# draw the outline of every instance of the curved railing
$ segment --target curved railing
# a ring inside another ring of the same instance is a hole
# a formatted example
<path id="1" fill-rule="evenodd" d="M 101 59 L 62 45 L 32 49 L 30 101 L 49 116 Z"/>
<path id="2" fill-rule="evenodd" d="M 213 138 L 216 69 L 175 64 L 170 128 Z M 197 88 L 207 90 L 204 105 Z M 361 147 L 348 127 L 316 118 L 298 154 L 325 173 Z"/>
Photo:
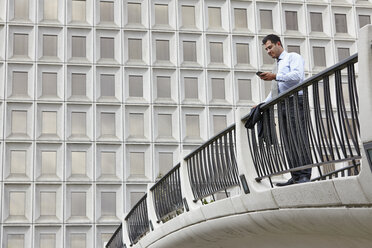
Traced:
<path id="1" fill-rule="evenodd" d="M 122 223 L 116 230 L 111 238 L 106 245 L 106 248 L 126 248 L 126 246 L 123 241 L 123 236 Z"/>

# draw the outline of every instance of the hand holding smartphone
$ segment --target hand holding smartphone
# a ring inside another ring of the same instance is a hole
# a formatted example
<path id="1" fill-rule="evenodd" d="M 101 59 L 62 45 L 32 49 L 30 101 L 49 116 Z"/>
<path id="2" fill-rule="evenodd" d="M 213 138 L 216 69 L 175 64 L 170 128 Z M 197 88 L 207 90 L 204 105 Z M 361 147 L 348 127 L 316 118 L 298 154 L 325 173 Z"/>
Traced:
<path id="1" fill-rule="evenodd" d="M 257 70 L 256 75 L 260 77 L 260 75 L 264 72 L 258 71 Z"/>

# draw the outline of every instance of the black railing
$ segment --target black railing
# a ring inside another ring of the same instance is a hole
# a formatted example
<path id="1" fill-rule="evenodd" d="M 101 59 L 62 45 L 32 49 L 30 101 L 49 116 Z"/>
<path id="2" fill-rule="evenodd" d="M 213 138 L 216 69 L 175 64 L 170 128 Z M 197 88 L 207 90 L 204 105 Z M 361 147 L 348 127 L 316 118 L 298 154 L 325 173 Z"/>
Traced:
<path id="1" fill-rule="evenodd" d="M 159 223 L 162 219 L 164 221 L 166 217 L 171 217 L 171 215 L 177 215 L 183 211 L 183 205 L 181 189 L 180 173 L 179 169 L 180 167 L 180 163 L 173 168 L 164 176 L 150 189 L 153 195 L 153 198 L 155 210 Z"/>
<path id="2" fill-rule="evenodd" d="M 349 160 L 357 173 L 358 168 L 356 160 L 360 158 L 359 140 L 358 97 L 355 76 L 354 65 L 358 59 L 357 54 L 348 58 L 297 85 L 261 106 L 262 114 L 263 135 L 258 136 L 256 127 L 252 129 L 247 129 L 249 144 L 255 168 L 258 176 L 255 180 L 259 181 L 266 177 L 271 180 L 271 176 L 296 171 L 307 168 L 318 167 L 320 179 L 324 179 L 320 166 L 345 160 Z M 347 77 L 347 82 L 343 82 L 343 77 Z M 330 83 L 330 78 L 334 78 L 334 82 Z M 243 122 L 249 117 L 245 116 Z"/>
<path id="3" fill-rule="evenodd" d="M 127 221 L 128 235 L 131 242 L 131 245 L 135 244 L 137 241 L 149 231 L 149 222 L 147 204 L 147 194 L 145 194 L 136 204 L 131 210 L 125 218 L 125 221 Z"/>
<path id="4" fill-rule="evenodd" d="M 123 238 L 122 223 L 116 230 L 113 235 L 110 239 L 106 245 L 106 248 L 125 248 L 126 246 L 123 241 Z"/>
<path id="5" fill-rule="evenodd" d="M 214 197 L 213 194 L 224 190 L 227 196 L 227 189 L 239 185 L 238 172 L 236 161 L 235 148 L 235 125 L 232 125 L 218 134 L 198 148 L 185 158 L 187 162 L 189 178 L 194 197 L 194 201 L 210 196 Z"/>

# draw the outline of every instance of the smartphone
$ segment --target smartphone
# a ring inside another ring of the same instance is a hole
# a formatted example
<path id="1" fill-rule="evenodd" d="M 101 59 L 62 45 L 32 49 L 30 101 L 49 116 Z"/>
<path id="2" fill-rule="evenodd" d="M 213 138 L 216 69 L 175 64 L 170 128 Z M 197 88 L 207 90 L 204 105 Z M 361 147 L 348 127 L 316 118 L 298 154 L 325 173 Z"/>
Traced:
<path id="1" fill-rule="evenodd" d="M 260 77 L 260 75 L 264 72 L 258 71 L 257 70 L 256 75 Z"/>

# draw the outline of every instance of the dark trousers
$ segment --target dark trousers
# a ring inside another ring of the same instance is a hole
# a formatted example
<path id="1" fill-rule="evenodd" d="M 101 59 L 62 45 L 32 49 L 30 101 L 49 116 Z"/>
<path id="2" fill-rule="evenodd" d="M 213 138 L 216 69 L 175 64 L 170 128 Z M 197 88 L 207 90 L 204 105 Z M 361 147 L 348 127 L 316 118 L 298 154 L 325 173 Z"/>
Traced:
<path id="1" fill-rule="evenodd" d="M 303 95 L 298 95 L 299 122 L 296 123 L 295 113 L 296 114 L 295 110 L 294 97 L 290 97 L 289 102 L 289 114 L 286 110 L 284 103 L 283 102 L 281 109 L 282 109 L 283 129 L 283 138 L 288 142 L 284 142 L 284 147 L 286 155 L 289 168 L 293 168 L 311 163 L 311 157 L 309 144 L 308 140 L 308 136 L 305 130 L 304 114 L 303 103 Z M 297 180 L 302 177 L 306 177 L 310 179 L 311 175 L 311 168 L 307 169 L 291 172 L 293 180 Z M 290 121 L 290 127 L 288 127 L 288 121 Z M 302 129 L 305 132 L 297 132 Z M 291 127 L 291 130 L 287 129 Z"/>

